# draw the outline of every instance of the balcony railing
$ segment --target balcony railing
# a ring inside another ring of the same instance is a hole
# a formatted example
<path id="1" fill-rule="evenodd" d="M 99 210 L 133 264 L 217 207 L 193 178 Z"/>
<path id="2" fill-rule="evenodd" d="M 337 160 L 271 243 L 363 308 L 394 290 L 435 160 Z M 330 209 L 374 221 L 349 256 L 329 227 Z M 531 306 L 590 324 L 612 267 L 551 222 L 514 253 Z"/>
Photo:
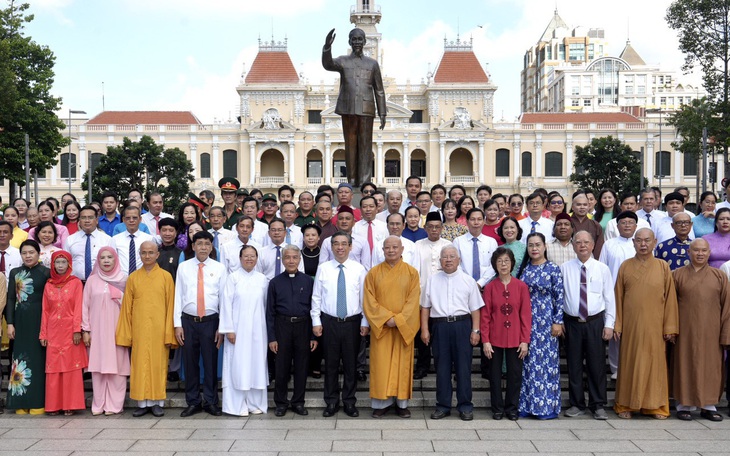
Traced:
<path id="1" fill-rule="evenodd" d="M 312 186 L 315 185 L 322 185 L 323 183 L 323 178 L 319 177 L 308 177 L 307 180 L 307 184 Z"/>
<path id="2" fill-rule="evenodd" d="M 385 177 L 384 179 L 384 183 L 387 185 L 400 185 L 401 183 L 401 178 L 399 177 Z"/>
<path id="3" fill-rule="evenodd" d="M 475 176 L 471 175 L 452 175 L 448 178 L 450 183 L 459 184 L 471 184 L 475 183 Z"/>
<path id="4" fill-rule="evenodd" d="M 267 186 L 265 185 L 274 186 L 279 186 L 285 184 L 285 177 L 273 176 L 259 176 L 258 179 L 258 184 L 262 186 Z"/>

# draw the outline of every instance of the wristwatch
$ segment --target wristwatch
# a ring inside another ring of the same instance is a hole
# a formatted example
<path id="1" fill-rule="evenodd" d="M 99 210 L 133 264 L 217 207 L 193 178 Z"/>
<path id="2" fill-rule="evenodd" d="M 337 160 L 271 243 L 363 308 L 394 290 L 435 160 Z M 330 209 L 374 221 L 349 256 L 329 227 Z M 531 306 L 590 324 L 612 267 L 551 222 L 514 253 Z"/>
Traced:
<path id="1" fill-rule="evenodd" d="M 473 328 L 472 333 L 476 334 L 480 334 L 480 330 L 478 329 L 474 329 Z"/>

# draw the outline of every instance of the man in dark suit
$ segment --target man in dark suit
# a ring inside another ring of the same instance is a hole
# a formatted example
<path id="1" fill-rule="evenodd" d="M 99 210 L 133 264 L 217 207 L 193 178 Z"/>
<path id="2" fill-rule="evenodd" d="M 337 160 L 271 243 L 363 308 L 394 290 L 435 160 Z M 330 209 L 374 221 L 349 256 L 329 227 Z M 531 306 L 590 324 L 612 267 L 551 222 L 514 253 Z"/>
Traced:
<path id="1" fill-rule="evenodd" d="M 386 100 L 379 65 L 375 59 L 363 55 L 363 48 L 366 42 L 365 32 L 361 29 L 355 28 L 349 32 L 349 43 L 352 49 L 351 54 L 332 59 L 331 48 L 335 38 L 334 28 L 327 35 L 322 55 L 322 64 L 326 70 L 340 72 L 340 90 L 335 112 L 341 116 L 345 143 L 345 149 L 348 180 L 352 185 L 357 186 L 372 180 L 372 141 L 373 121 L 377 110 L 381 122 L 380 129 L 384 129 L 386 116 Z"/>

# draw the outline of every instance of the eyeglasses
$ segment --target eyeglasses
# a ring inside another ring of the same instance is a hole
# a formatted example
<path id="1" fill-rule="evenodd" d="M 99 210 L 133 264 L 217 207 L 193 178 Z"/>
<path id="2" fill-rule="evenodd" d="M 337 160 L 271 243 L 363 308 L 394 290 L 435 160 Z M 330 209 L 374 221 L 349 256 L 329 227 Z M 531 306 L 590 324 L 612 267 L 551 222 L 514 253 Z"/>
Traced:
<path id="1" fill-rule="evenodd" d="M 552 206 L 557 206 L 564 205 L 564 202 L 559 200 L 553 200 L 555 201 L 550 201 L 549 205 L 550 204 Z"/>
<path id="2" fill-rule="evenodd" d="M 276 203 L 272 202 L 266 202 L 261 205 L 264 207 L 275 207 L 276 205 Z"/>
<path id="3" fill-rule="evenodd" d="M 523 203 L 521 202 L 514 202 L 510 203 L 510 206 L 513 207 L 518 207 L 523 206 Z"/>
<path id="4" fill-rule="evenodd" d="M 671 223 L 673 224 L 671 225 L 683 227 L 684 226 L 688 226 L 692 224 L 692 222 L 690 221 L 675 221 Z"/>
<path id="5" fill-rule="evenodd" d="M 534 200 L 536 201 L 532 201 L 528 202 L 528 205 L 531 206 L 538 206 L 542 204 L 542 202 L 538 200 Z"/>

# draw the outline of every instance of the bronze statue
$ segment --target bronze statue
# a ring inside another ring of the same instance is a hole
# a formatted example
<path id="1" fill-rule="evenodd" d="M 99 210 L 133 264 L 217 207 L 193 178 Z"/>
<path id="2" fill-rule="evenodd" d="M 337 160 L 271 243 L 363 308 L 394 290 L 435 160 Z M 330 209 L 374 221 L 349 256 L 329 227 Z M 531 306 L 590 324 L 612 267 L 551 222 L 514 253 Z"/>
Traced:
<path id="1" fill-rule="evenodd" d="M 384 129 L 386 118 L 386 102 L 383 84 L 379 66 L 376 60 L 363 55 L 363 48 L 366 42 L 365 32 L 361 29 L 355 28 L 349 32 L 349 43 L 352 49 L 351 54 L 332 59 L 331 47 L 335 39 L 335 28 L 328 32 L 322 54 L 322 63 L 325 70 L 340 72 L 340 89 L 335 112 L 341 116 L 344 136 L 347 173 L 348 181 L 355 187 L 372 180 L 373 161 L 372 144 L 373 121 L 377 110 L 381 122 L 380 129 Z"/>

